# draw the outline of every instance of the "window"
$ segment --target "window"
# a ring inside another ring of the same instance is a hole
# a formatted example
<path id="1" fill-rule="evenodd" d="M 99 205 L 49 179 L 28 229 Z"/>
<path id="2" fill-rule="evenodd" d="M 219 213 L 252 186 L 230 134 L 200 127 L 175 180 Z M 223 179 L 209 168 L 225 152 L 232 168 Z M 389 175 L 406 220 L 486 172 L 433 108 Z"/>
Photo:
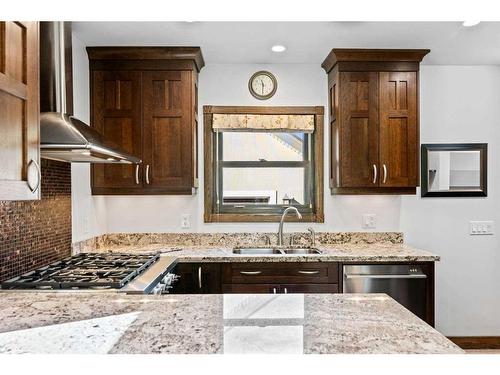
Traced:
<path id="1" fill-rule="evenodd" d="M 323 222 L 322 191 L 323 147 L 322 127 L 315 126 L 313 131 L 262 128 L 254 129 L 214 129 L 212 125 L 213 115 L 217 110 L 243 114 L 250 113 L 252 109 L 258 108 L 263 115 L 283 114 L 284 107 L 205 107 L 205 222 L 227 221 L 278 221 L 284 207 L 295 206 L 303 216 L 303 221 Z M 286 107 L 287 110 L 303 112 L 307 115 L 314 115 L 314 122 L 323 125 L 322 107 Z"/>

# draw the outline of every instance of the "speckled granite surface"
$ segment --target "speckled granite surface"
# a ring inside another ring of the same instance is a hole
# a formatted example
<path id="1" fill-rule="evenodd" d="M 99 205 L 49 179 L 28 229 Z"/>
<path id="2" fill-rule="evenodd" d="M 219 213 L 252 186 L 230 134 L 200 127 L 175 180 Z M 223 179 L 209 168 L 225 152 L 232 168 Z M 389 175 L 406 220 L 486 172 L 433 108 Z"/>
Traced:
<path id="1" fill-rule="evenodd" d="M 347 262 L 352 261 L 389 262 L 438 261 L 441 257 L 426 251 L 399 244 L 377 243 L 379 244 L 354 244 L 317 246 L 323 253 L 307 255 L 241 255 L 232 253 L 232 248 L 212 247 L 201 246 L 197 247 L 154 245 L 137 245 L 100 247 L 98 252 L 149 253 L 154 253 L 158 252 L 167 254 L 177 257 L 180 262 Z"/>
<path id="2" fill-rule="evenodd" d="M 193 233 L 181 234 L 177 233 L 163 234 L 122 234 L 106 235 L 79 243 L 74 248 L 75 253 L 86 251 L 135 253 L 140 252 L 152 252 L 171 253 L 183 262 L 273 262 L 362 261 L 438 261 L 440 257 L 427 251 L 410 247 L 402 243 L 403 237 L 401 233 L 395 232 L 380 233 L 368 232 L 350 232 L 346 233 L 316 233 L 316 247 L 321 250 L 322 254 L 314 255 L 238 255 L 231 253 L 234 246 L 264 246 L 269 235 L 272 244 L 276 244 L 276 234 L 254 233 Z M 294 233 L 294 241 L 296 245 L 308 246 L 310 242 L 309 233 Z M 284 243 L 290 243 L 288 238 Z"/>
<path id="3" fill-rule="evenodd" d="M 292 294 L 284 295 L 185 295 L 133 296 L 114 293 L 70 293 L 3 292 L 1 296 L 0 317 L 0 353 L 176 353 L 180 354 L 189 353 L 463 353 L 463 351 L 435 330 L 386 295 L 319 294 L 315 295 Z"/>
<path id="4" fill-rule="evenodd" d="M 117 234 L 108 234 L 82 241 L 73 244 L 73 252 L 76 253 L 104 249 L 117 246 L 130 246 L 163 245 L 177 247 L 181 246 L 188 247 L 224 247 L 247 246 L 264 245 L 269 238 L 272 244 L 277 244 L 277 233 L 119 233 Z M 403 234 L 399 232 L 317 232 L 316 237 L 316 244 L 321 245 L 348 244 L 362 244 L 385 243 L 399 244 L 403 243 Z M 294 236 L 294 243 L 301 245 L 310 245 L 310 237 L 309 232 L 285 233 L 285 243 L 289 243 L 290 236 Z"/>

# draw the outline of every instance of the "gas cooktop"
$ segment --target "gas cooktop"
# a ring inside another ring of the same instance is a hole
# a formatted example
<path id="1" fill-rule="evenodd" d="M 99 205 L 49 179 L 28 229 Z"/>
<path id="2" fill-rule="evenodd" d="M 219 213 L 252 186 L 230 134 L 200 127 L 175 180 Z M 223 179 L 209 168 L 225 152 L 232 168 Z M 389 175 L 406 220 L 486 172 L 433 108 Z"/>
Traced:
<path id="1" fill-rule="evenodd" d="M 107 254 L 82 253 L 58 261 L 8 280 L 2 283 L 2 289 L 120 289 L 131 280 L 140 274 L 158 260 L 159 255 L 111 253 Z"/>

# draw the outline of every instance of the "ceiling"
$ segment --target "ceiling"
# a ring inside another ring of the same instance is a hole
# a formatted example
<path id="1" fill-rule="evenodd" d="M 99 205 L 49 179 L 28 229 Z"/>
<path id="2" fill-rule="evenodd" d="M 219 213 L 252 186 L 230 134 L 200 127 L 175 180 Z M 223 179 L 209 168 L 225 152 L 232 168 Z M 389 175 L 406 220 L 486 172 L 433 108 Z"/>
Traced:
<path id="1" fill-rule="evenodd" d="M 303 63 L 320 64 L 332 48 L 429 48 L 432 52 L 424 58 L 423 64 L 446 65 L 500 65 L 500 22 L 484 22 L 472 27 L 463 27 L 461 22 L 74 22 L 73 29 L 77 37 L 87 46 L 200 46 L 207 64 L 224 63 Z M 282 53 L 271 52 L 270 47 L 276 44 L 286 45 L 287 50 Z"/>

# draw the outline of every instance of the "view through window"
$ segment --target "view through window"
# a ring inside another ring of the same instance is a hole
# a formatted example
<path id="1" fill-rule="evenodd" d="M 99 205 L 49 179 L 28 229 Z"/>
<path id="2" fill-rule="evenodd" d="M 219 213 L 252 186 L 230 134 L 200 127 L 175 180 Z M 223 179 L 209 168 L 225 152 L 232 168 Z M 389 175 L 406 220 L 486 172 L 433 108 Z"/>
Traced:
<path id="1" fill-rule="evenodd" d="M 313 191 L 312 155 L 311 138 L 309 134 L 301 132 L 293 133 L 288 132 L 256 131 L 242 132 L 223 131 L 216 134 L 217 164 L 216 182 L 217 188 L 216 204 L 218 213 L 229 212 L 280 212 L 283 207 L 292 205 L 304 212 L 311 212 Z"/>

